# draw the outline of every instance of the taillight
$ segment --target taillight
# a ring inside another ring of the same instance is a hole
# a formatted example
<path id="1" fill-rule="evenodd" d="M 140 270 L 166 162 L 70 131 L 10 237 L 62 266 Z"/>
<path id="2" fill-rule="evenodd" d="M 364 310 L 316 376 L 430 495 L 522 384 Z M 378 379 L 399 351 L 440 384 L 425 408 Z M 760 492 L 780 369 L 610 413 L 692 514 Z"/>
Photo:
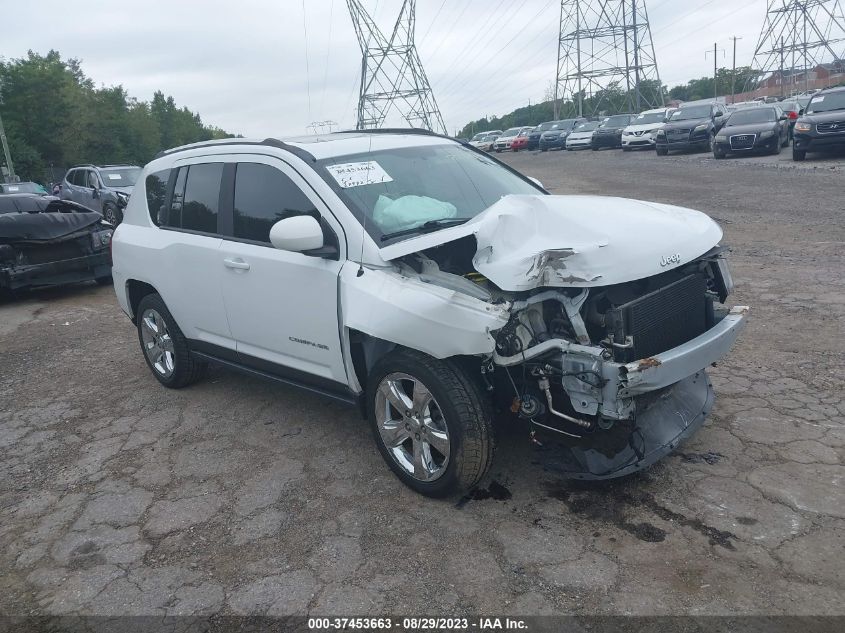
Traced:
<path id="1" fill-rule="evenodd" d="M 790 111 L 788 114 L 789 119 L 797 119 L 798 117 L 798 113 L 794 111 Z"/>

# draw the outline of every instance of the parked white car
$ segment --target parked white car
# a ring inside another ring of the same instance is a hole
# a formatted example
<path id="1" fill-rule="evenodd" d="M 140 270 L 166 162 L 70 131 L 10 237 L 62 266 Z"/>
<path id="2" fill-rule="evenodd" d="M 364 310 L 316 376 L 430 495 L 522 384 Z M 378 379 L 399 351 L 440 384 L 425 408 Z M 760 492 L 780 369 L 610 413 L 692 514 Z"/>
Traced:
<path id="1" fill-rule="evenodd" d="M 469 144 L 474 147 L 483 151 L 488 152 L 492 151 L 496 140 L 500 137 L 501 132 L 495 131 L 497 132 L 488 132 L 477 134 L 470 140 Z"/>
<path id="2" fill-rule="evenodd" d="M 154 377 L 165 387 L 182 388 L 200 379 L 209 361 L 359 406 L 368 418 L 381 454 L 399 479 L 422 494 L 438 496 L 475 486 L 488 471 L 493 455 L 493 412 L 504 412 L 523 426 L 526 442 L 543 435 L 550 466 L 573 478 L 599 479 L 623 476 L 653 464 L 697 430 L 712 407 L 714 395 L 705 368 L 728 352 L 745 320 L 746 308 L 722 308 L 732 287 L 718 225 L 703 213 L 662 204 L 588 196 L 551 196 L 530 179 L 477 150 L 436 134 L 358 132 L 279 140 L 234 139 L 201 143 L 164 152 L 145 167 L 113 240 L 113 279 L 118 302 L 136 326 L 142 353 Z"/>
<path id="3" fill-rule="evenodd" d="M 642 112 L 622 132 L 622 151 L 630 151 L 637 148 L 655 149 L 657 131 L 663 127 L 674 109 L 670 108 L 660 108 Z"/>
<path id="4" fill-rule="evenodd" d="M 515 127 L 507 129 L 496 140 L 494 144 L 494 148 L 497 153 L 510 150 L 514 140 L 523 133 L 533 130 L 533 126 L 524 126 L 520 127 Z"/>
<path id="5" fill-rule="evenodd" d="M 569 151 L 580 149 L 586 149 L 590 148 L 594 132 L 600 127 L 600 121 L 589 121 L 579 125 L 567 136 L 565 148 Z"/>

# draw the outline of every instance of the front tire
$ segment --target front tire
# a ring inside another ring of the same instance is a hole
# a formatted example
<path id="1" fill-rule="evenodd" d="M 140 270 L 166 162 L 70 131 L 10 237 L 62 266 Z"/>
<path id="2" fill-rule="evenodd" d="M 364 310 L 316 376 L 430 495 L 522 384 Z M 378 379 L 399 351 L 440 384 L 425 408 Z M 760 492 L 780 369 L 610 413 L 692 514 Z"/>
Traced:
<path id="1" fill-rule="evenodd" d="M 149 294 L 142 299 L 137 309 L 137 326 L 139 342 L 146 361 L 153 374 L 163 386 L 170 388 L 182 388 L 199 380 L 205 372 L 206 364 L 193 357 L 188 347 L 186 339 L 159 294 Z"/>
<path id="2" fill-rule="evenodd" d="M 793 157 L 793 161 L 800 162 L 806 160 L 806 151 L 804 150 L 796 149 L 793 144 L 793 151 L 792 153 Z"/>
<path id="3" fill-rule="evenodd" d="M 656 154 L 659 156 L 667 156 L 668 154 L 668 148 L 658 146 L 657 148 L 656 146 Z"/>
<path id="4" fill-rule="evenodd" d="M 413 350 L 397 350 L 379 359 L 368 378 L 367 403 L 369 421 L 380 453 L 396 476 L 409 487 L 425 496 L 440 497 L 467 490 L 478 484 L 490 468 L 494 450 L 492 421 L 480 391 L 475 383 L 457 363 L 449 360 L 438 360 Z"/>

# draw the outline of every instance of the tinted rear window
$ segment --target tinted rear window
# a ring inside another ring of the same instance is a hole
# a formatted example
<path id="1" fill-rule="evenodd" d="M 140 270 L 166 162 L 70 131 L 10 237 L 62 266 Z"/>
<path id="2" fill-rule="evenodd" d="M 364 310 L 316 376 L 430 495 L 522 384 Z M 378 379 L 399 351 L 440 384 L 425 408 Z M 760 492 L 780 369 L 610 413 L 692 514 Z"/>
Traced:
<path id="1" fill-rule="evenodd" d="M 168 169 L 148 175 L 145 182 L 146 188 L 146 196 L 150 218 L 156 226 L 166 223 L 165 208 L 165 200 L 168 181 L 172 170 Z"/>
<path id="2" fill-rule="evenodd" d="M 253 163 L 238 163 L 236 172 L 233 229 L 236 238 L 269 243 L 269 230 L 278 220 L 297 215 L 311 215 L 319 218 L 316 208 L 295 183 L 279 170 L 268 165 Z"/>
<path id="3" fill-rule="evenodd" d="M 191 165 L 188 169 L 183 205 L 182 209 L 181 228 L 196 231 L 210 233 L 217 233 L 217 222 L 223 167 L 223 163 L 211 163 L 205 164 Z"/>

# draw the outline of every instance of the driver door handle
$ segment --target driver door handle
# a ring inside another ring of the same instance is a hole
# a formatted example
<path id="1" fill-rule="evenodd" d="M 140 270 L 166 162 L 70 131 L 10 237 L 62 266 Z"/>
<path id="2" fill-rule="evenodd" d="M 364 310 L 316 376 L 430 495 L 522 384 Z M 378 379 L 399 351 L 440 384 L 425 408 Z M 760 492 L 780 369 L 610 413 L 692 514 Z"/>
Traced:
<path id="1" fill-rule="evenodd" d="M 244 270 L 250 270 L 250 264 L 242 259 L 238 258 L 238 259 L 223 259 L 224 266 L 231 269 Z"/>

